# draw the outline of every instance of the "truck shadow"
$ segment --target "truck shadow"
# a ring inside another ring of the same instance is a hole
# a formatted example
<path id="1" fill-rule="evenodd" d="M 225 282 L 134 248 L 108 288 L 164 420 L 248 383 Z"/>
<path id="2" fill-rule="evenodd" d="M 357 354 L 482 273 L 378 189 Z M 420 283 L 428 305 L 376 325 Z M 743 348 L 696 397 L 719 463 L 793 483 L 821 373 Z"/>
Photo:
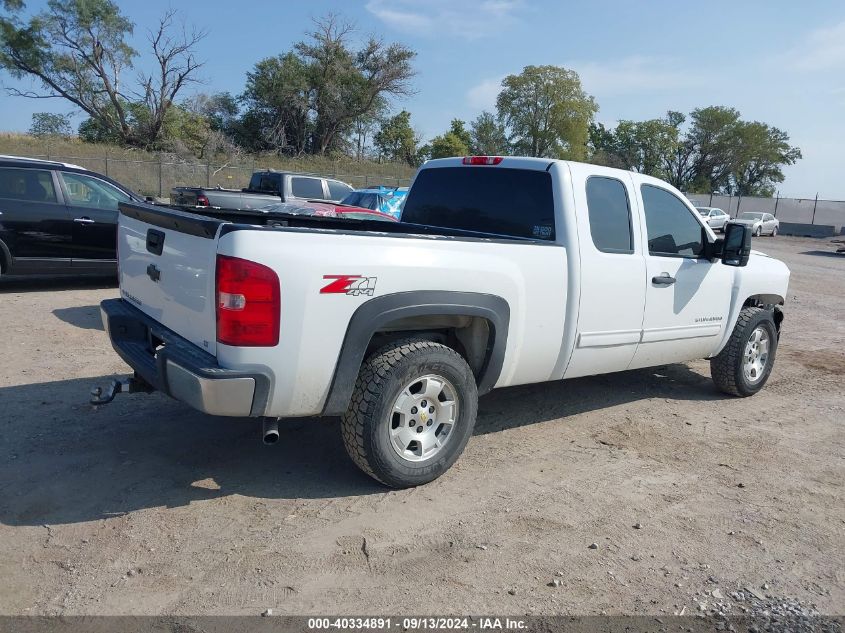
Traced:
<path id="1" fill-rule="evenodd" d="M 88 305 L 86 306 L 76 306 L 65 308 L 57 308 L 52 311 L 53 315 L 62 321 L 79 328 L 104 331 L 99 305 Z"/>
<path id="2" fill-rule="evenodd" d="M 78 379 L 0 388 L 0 426 L 4 437 L 0 450 L 0 523 L 8 525 L 64 524 L 102 519 L 152 507 L 179 507 L 195 501 L 234 495 L 271 499 L 334 498 L 385 493 L 384 488 L 359 471 L 346 456 L 336 418 L 285 421 L 280 427 L 281 438 L 274 447 L 264 447 L 260 440 L 260 425 L 254 420 L 215 418 L 194 411 L 162 395 L 125 394 L 103 408 L 87 404 L 88 389 L 103 379 Z M 475 434 L 485 434 L 647 398 L 672 398 L 680 400 L 721 400 L 710 380 L 679 364 L 662 368 L 498 390 L 482 399 Z"/>

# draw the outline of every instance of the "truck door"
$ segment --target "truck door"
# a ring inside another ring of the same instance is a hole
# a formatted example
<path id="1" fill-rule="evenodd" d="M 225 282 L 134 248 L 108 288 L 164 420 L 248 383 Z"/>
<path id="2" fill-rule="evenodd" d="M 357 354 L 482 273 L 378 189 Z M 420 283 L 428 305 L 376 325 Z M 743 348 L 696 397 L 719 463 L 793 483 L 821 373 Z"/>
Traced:
<path id="1" fill-rule="evenodd" d="M 646 296 L 642 338 L 630 367 L 645 367 L 706 357 L 712 354 L 726 324 L 731 298 L 733 268 L 700 257 L 708 234 L 692 207 L 670 190 L 655 184 L 641 184 L 636 193 L 643 211 L 646 272 L 645 270 Z"/>
<path id="2" fill-rule="evenodd" d="M 632 178 L 615 170 L 569 163 L 578 221 L 577 226 L 580 254 L 580 294 L 578 323 L 574 349 L 564 377 L 571 377 L 625 370 L 634 356 L 640 339 L 645 297 L 645 266 L 640 221 Z"/>

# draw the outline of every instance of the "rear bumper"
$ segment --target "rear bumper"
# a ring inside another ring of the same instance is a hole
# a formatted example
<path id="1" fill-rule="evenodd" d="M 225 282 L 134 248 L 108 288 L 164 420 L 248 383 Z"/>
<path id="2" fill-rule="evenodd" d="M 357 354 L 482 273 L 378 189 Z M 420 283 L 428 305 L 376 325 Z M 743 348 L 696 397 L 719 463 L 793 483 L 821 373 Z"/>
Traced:
<path id="1" fill-rule="evenodd" d="M 122 299 L 111 299 L 100 303 L 103 323 L 115 351 L 139 376 L 156 389 L 200 411 L 214 415 L 240 417 L 248 416 L 255 417 L 264 416 L 271 382 L 269 375 L 253 371 L 247 372 L 221 368 L 214 357 L 151 318 Z"/>

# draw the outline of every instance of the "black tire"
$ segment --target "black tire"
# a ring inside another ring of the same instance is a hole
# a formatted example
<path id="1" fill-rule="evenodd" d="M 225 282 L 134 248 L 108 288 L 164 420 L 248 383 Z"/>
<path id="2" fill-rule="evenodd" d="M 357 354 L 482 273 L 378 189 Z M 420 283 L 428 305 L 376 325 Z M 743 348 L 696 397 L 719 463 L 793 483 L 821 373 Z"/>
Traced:
<path id="1" fill-rule="evenodd" d="M 762 389 L 769 377 L 774 363 L 778 341 L 778 335 L 772 311 L 757 307 L 745 307 L 741 311 L 727 344 L 718 355 L 710 359 L 711 375 L 714 382 L 721 391 L 735 396 L 744 397 L 753 395 Z M 766 328 L 769 339 L 768 357 L 760 378 L 752 382 L 747 379 L 743 370 L 744 355 L 746 347 L 752 335 L 758 327 Z"/>
<path id="2" fill-rule="evenodd" d="M 778 228 L 779 227 L 775 226 L 772 231 L 771 236 L 773 237 L 777 236 L 778 232 Z"/>
<path id="3" fill-rule="evenodd" d="M 757 228 L 754 232 L 754 236 L 756 237 L 760 237 L 762 234 L 762 227 L 757 227 Z"/>
<path id="4" fill-rule="evenodd" d="M 342 430 L 345 447 L 352 460 L 366 473 L 387 486 L 398 488 L 406 488 L 427 483 L 437 478 L 450 468 L 463 451 L 472 433 L 477 414 L 477 387 L 472 371 L 462 356 L 448 346 L 428 340 L 406 339 L 393 342 L 372 354 L 362 365 L 348 409 L 342 418 Z M 404 387 L 415 378 L 433 374 L 447 379 L 453 385 L 458 405 L 456 419 L 448 439 L 436 454 L 422 461 L 410 461 L 400 456 L 390 441 L 390 430 L 393 418 L 393 405 Z"/>

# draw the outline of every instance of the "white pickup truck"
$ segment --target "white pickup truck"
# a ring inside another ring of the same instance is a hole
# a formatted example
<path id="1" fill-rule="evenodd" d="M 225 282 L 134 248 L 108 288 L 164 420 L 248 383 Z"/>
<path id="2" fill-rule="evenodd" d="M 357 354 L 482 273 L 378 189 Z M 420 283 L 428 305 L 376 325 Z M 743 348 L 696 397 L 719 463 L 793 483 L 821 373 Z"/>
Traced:
<path id="1" fill-rule="evenodd" d="M 790 272 L 782 262 L 751 250 L 748 226 L 729 225 L 724 239 L 718 239 L 686 198 L 665 182 L 636 173 L 559 160 L 507 157 L 465 157 L 428 161 L 418 172 L 405 204 L 400 224 L 300 216 L 267 218 L 263 225 L 207 217 L 141 204 L 121 204 L 118 241 L 121 298 L 102 302 L 102 317 L 115 350 L 134 370 L 134 376 L 95 394 L 94 402 L 107 402 L 120 390 L 157 389 L 201 411 L 214 415 L 262 417 L 267 441 L 278 438 L 278 417 L 342 415 L 342 433 L 349 455 L 367 474 L 392 487 L 414 486 L 434 480 L 457 460 L 473 431 L 478 396 L 497 388 L 708 358 L 716 386 L 729 394 L 748 397 L 761 389 L 772 371 Z"/>

